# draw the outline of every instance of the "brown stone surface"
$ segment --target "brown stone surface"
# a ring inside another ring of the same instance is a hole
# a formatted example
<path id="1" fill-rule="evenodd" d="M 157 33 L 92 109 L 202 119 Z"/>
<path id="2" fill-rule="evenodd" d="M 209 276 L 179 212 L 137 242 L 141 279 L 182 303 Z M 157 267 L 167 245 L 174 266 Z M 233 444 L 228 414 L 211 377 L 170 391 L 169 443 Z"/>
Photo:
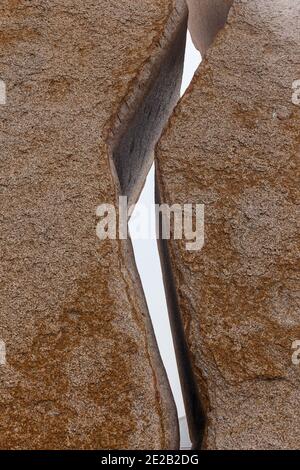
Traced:
<path id="1" fill-rule="evenodd" d="M 203 55 L 206 51 L 211 44 L 219 30 L 225 25 L 228 13 L 233 1 L 234 0 L 187 0 L 190 13 L 189 18 L 189 28 L 194 42 L 196 46 Z"/>
<path id="2" fill-rule="evenodd" d="M 193 369 L 207 417 L 207 425 L 204 447 L 211 449 L 294 449 L 300 448 L 300 367 L 292 364 L 292 342 L 300 338 L 299 302 L 299 178 L 300 108 L 292 103 L 292 83 L 300 78 L 300 4 L 298 0 L 235 0 L 226 27 L 218 36 L 208 52 L 187 93 L 176 108 L 157 150 L 158 187 L 161 201 L 169 203 L 205 203 L 205 245 L 201 252 L 186 252 L 184 241 L 171 242 L 162 250 L 164 260 L 170 257 L 178 303 L 191 355 Z"/>
<path id="3" fill-rule="evenodd" d="M 113 163 L 113 152 L 126 131 L 133 139 L 131 151 L 115 157 L 124 175 L 130 166 L 134 181 L 127 178 L 122 189 L 136 195 L 140 189 L 139 175 L 148 167 L 155 140 L 177 97 L 184 44 L 186 10 L 182 1 L 144 0 L 135 3 L 130 0 L 50 0 L 2 0 L 0 8 L 0 73 L 7 86 L 7 105 L 0 107 L 1 152 L 0 159 L 0 238 L 1 254 L 0 277 L 0 339 L 6 343 L 7 364 L 0 367 L 0 449 L 115 449 L 155 449 L 178 447 L 177 417 L 173 400 L 157 348 L 129 241 L 100 241 L 96 236 L 96 208 L 100 203 L 114 203 L 119 193 L 119 184 Z M 157 117 L 145 125 L 147 136 L 145 142 L 134 124 L 134 115 L 148 95 L 165 86 L 169 94 L 162 111 L 150 105 L 148 111 Z M 146 156 L 135 175 L 129 160 L 136 157 L 135 138 Z M 162 61 L 170 67 L 162 78 L 157 72 Z M 176 43 L 176 57 L 169 54 L 168 43 Z"/>

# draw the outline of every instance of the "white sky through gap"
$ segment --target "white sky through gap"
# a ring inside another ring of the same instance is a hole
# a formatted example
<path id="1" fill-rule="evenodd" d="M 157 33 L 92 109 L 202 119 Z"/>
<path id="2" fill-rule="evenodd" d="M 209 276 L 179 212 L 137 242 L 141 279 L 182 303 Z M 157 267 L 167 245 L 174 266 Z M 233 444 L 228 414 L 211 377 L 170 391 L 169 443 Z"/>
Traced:
<path id="1" fill-rule="evenodd" d="M 157 243 L 155 239 L 145 240 L 135 240 L 132 241 L 137 266 L 141 279 L 148 306 L 160 352 L 170 383 L 178 411 L 178 416 L 181 417 L 185 416 L 185 412 L 176 361 L 167 308 Z M 183 94 L 190 83 L 193 76 L 201 61 L 200 53 L 196 50 L 191 40 L 190 34 L 188 33 L 181 94 Z M 148 175 L 145 185 L 138 202 L 145 206 L 150 210 L 154 212 L 154 164 Z M 132 218 L 129 223 L 129 229 L 134 232 L 134 212 Z"/>

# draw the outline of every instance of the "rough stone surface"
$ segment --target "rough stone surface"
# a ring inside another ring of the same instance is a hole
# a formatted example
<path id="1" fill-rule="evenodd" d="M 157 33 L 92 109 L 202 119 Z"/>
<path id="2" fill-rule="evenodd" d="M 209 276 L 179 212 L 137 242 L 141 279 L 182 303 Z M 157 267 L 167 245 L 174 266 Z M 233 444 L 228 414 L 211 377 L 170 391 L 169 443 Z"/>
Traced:
<path id="1" fill-rule="evenodd" d="M 211 44 L 219 30 L 225 25 L 226 19 L 230 8 L 234 0 L 187 0 L 190 13 L 189 18 L 189 28 L 194 42 L 201 53 L 201 54 L 205 54 L 206 51 Z"/>
<path id="2" fill-rule="evenodd" d="M 1 250 L 0 281 L 0 339 L 5 342 L 7 363 L 0 366 L 0 449 L 155 449 L 178 447 L 177 417 L 173 400 L 157 348 L 129 241 L 100 241 L 96 236 L 96 208 L 100 203 L 116 203 L 119 187 L 112 157 L 113 130 L 118 128 L 120 119 L 126 128 L 126 111 L 134 113 L 136 95 L 141 97 L 156 77 L 151 72 L 164 57 L 166 44 L 177 36 L 186 20 L 185 7 L 182 2 L 159 0 L 108 0 L 33 0 L 2 0 L 0 8 L 0 74 L 7 87 L 7 105 L 0 107 L 1 152 L 0 159 L 0 242 Z M 173 94 L 165 108 L 165 114 L 169 113 L 178 88 L 180 69 L 177 63 Z M 147 150 L 154 144 L 152 133 L 148 139 Z M 184 44 L 183 40 L 177 52 L 180 59 Z"/>
<path id="3" fill-rule="evenodd" d="M 205 203 L 205 245 L 201 252 L 186 252 L 184 241 L 170 241 L 165 256 L 169 256 L 179 305 L 194 371 L 207 417 L 207 425 L 204 447 L 211 449 L 296 449 L 300 447 L 300 368 L 292 363 L 292 341 L 300 339 L 299 304 L 299 178 L 300 107 L 292 103 L 293 82 L 300 79 L 300 4 L 298 0 L 235 0 L 225 29 L 219 33 L 203 61 L 188 91 L 176 108 L 157 150 L 158 190 L 163 203 Z"/>

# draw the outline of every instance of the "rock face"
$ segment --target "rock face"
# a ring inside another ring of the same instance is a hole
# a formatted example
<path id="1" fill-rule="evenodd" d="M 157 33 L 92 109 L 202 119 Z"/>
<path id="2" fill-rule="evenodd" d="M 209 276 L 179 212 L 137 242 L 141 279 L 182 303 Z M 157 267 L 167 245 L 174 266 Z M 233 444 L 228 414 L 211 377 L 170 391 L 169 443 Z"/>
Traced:
<path id="1" fill-rule="evenodd" d="M 1 255 L 0 286 L 0 338 L 6 354 L 6 364 L 0 364 L 0 449 L 165 449 L 179 446 L 176 410 L 156 344 L 129 241 L 99 240 L 96 235 L 96 207 L 103 203 L 116 203 L 120 190 L 134 199 L 140 190 L 141 176 L 149 166 L 155 141 L 178 96 L 184 50 L 187 12 L 183 1 L 143 0 L 139 2 L 98 0 L 75 1 L 3 0 L 0 7 L 0 72 L 7 89 L 7 104 L 0 107 L 1 154 L 0 159 L 0 233 Z M 146 112 L 155 116 L 144 124 L 145 140 L 136 122 L 136 113 L 141 119 Z M 148 97 L 159 95 L 158 89 L 166 92 L 162 109 Z M 131 139 L 130 149 L 123 146 L 127 134 Z M 137 168 L 131 163 L 142 157 Z M 141 107 L 141 102 L 148 103 L 147 110 Z"/>
<path id="2" fill-rule="evenodd" d="M 292 363 L 292 342 L 300 339 L 299 312 L 299 212 L 299 182 L 300 108 L 292 98 L 294 81 L 300 79 L 300 5 L 298 0 L 235 0 L 224 29 L 220 32 L 205 57 L 187 93 L 176 108 L 157 150 L 158 196 L 163 203 L 205 203 L 205 247 L 199 252 L 187 252 L 184 241 L 173 241 L 161 247 L 163 261 L 167 262 L 174 281 L 169 291 L 177 294 L 177 300 L 169 298 L 170 312 L 174 323 L 181 321 L 190 353 L 193 371 L 206 417 L 206 430 L 203 447 L 210 449 L 297 449 L 300 445 L 300 368 Z M 195 444 L 200 433 L 190 411 L 190 423 Z M 203 45 L 203 32 L 200 27 L 195 42 Z M 190 409 L 194 406 L 190 396 L 185 396 Z M 178 343 L 179 357 L 186 346 Z M 199 9 L 208 3 L 198 0 Z M 215 15 L 207 9 L 206 13 L 210 18 Z"/>
<path id="3" fill-rule="evenodd" d="M 189 27 L 194 43 L 201 53 L 204 54 L 213 41 L 215 36 L 218 32 L 225 24 L 228 13 L 233 2 L 233 0 L 186 0 L 191 13 L 189 16 Z"/>

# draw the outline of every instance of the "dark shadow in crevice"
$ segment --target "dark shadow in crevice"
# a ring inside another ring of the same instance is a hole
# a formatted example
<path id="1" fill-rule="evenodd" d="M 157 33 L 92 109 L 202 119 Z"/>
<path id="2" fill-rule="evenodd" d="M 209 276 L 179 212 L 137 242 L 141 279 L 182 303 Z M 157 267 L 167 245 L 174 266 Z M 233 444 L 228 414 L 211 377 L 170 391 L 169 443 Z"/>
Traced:
<path id="1" fill-rule="evenodd" d="M 112 156 L 120 186 L 121 193 L 128 196 L 129 204 L 135 203 L 142 189 L 154 158 L 154 149 L 163 129 L 179 98 L 184 58 L 187 26 L 187 15 L 183 15 L 181 22 L 171 38 L 170 42 L 161 48 L 162 52 L 161 59 L 149 64 L 151 68 L 149 79 L 143 87 L 143 77 L 136 92 L 134 102 L 128 105 L 128 109 L 124 113 L 124 118 L 121 117 L 117 132 L 112 147 Z"/>

